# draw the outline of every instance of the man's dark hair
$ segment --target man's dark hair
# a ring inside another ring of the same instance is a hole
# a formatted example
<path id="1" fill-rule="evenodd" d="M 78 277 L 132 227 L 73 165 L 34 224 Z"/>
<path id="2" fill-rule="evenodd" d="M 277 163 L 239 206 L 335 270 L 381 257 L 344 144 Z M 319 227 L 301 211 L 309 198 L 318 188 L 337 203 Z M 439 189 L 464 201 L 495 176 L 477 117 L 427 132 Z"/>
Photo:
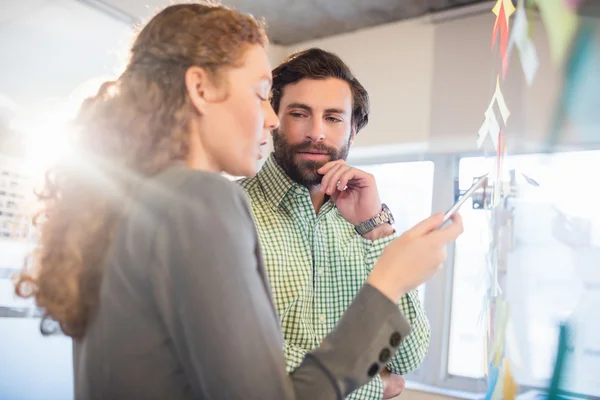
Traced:
<path id="1" fill-rule="evenodd" d="M 348 83 L 353 96 L 352 107 L 352 127 L 357 134 L 368 123 L 369 107 L 369 99 L 367 91 L 353 75 L 349 67 L 336 55 L 318 48 L 311 48 L 293 54 L 289 56 L 272 71 L 273 83 L 270 98 L 271 104 L 275 112 L 278 113 L 284 88 L 288 85 L 297 83 L 303 79 L 317 79 L 338 78 Z"/>

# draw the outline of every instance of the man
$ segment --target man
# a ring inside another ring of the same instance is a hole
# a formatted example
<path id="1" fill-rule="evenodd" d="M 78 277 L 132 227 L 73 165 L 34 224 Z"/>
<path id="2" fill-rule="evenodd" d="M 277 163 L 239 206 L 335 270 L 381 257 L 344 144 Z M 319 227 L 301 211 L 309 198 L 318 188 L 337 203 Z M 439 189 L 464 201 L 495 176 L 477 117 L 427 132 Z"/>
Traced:
<path id="1" fill-rule="evenodd" d="M 266 266 L 283 329 L 288 371 L 294 369 L 311 349 L 315 348 L 334 327 L 364 282 L 384 248 L 397 236 L 392 226 L 393 218 L 388 208 L 380 201 L 374 177 L 366 172 L 350 167 L 345 161 L 355 136 L 368 122 L 369 101 L 367 92 L 352 75 L 349 69 L 336 55 L 314 48 L 291 55 L 273 71 L 273 85 L 270 101 L 280 120 L 280 127 L 272 132 L 274 150 L 256 177 L 239 181 L 248 195 L 265 257 Z M 409 318 L 413 331 L 393 359 L 389 354 L 381 354 L 381 363 L 389 360 L 388 369 L 367 385 L 351 394 L 352 399 L 377 399 L 393 397 L 402 391 L 404 381 L 401 375 L 417 368 L 425 356 L 429 343 L 429 324 L 420 304 L 417 292 L 413 291 L 404 296 L 399 304 L 401 311 Z"/>

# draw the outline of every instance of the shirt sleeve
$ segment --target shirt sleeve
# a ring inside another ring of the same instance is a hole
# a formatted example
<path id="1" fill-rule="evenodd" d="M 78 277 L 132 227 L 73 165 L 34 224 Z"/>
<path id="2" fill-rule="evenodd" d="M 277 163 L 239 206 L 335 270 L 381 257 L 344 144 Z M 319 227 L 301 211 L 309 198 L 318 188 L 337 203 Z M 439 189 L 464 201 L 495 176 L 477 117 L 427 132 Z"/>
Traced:
<path id="1" fill-rule="evenodd" d="M 392 234 L 372 241 L 361 236 L 361 240 L 362 240 L 365 251 L 365 258 L 364 263 L 366 267 L 369 272 L 373 269 L 376 263 L 384 249 L 394 240 L 399 237 L 399 233 L 395 232 Z"/>
<path id="2" fill-rule="evenodd" d="M 293 345 L 289 341 L 285 340 L 284 343 L 283 350 L 285 355 L 286 363 L 286 370 L 291 373 L 295 369 L 299 366 L 308 352 L 308 351 L 298 346 Z"/>
<path id="3" fill-rule="evenodd" d="M 413 290 L 402 297 L 398 302 L 398 306 L 403 315 L 407 317 L 412 328 L 412 332 L 403 343 L 401 347 L 394 357 L 392 361 L 387 367 L 392 373 L 403 375 L 415 370 L 421 365 L 427 353 L 430 342 L 430 325 L 419 298 L 418 290 Z M 372 241 L 361 237 L 365 248 L 365 261 L 368 271 L 372 271 L 383 250 L 394 240 L 400 235 L 396 232 L 388 236 Z"/>
<path id="4" fill-rule="evenodd" d="M 404 375 L 417 369 L 423 361 L 427 353 L 430 342 L 430 325 L 419 298 L 418 290 L 413 290 L 401 298 L 398 305 L 401 312 L 407 317 L 412 328 L 412 332 L 406 339 L 390 363 L 387 367 L 392 373 Z"/>
<path id="5" fill-rule="evenodd" d="M 364 400 L 379 399 L 383 397 L 384 390 L 383 383 L 379 374 L 377 374 L 373 379 L 363 386 L 350 393 L 346 400 Z M 293 372 L 302 361 L 308 352 L 305 350 L 286 341 L 284 343 L 284 350 L 286 361 L 286 367 L 288 372 Z"/>

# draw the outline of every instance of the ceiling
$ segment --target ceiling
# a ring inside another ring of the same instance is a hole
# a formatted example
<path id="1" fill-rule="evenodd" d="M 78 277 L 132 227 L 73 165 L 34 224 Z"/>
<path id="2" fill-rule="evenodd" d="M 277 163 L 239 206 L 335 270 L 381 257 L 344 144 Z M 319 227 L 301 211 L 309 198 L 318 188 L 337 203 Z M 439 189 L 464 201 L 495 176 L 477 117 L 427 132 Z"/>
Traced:
<path id="1" fill-rule="evenodd" d="M 427 13 L 438 12 L 472 4 L 481 3 L 489 0 L 222 0 L 222 3 L 243 12 L 266 18 L 270 40 L 274 43 L 287 46 L 310 40 L 353 31 L 405 19 L 421 16 Z M 120 18 L 137 21 L 146 19 L 158 9 L 168 4 L 167 0 L 79 0 Z"/>

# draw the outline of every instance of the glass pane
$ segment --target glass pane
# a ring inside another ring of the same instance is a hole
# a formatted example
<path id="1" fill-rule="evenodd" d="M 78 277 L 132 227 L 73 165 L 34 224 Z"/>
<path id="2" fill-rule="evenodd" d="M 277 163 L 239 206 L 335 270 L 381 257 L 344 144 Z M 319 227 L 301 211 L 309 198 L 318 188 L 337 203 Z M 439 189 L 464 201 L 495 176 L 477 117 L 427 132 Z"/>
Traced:
<path id="1" fill-rule="evenodd" d="M 483 302 L 485 297 L 485 275 L 486 255 L 489 244 L 489 225 L 487 211 L 472 208 L 474 203 L 470 198 L 460 210 L 465 228 L 463 235 L 456 241 L 453 277 L 451 317 L 449 345 L 448 368 L 448 374 L 474 378 L 480 378 L 484 376 L 484 357 L 485 335 Z M 480 176 L 488 171 L 487 159 L 481 158 L 462 158 L 459 165 L 459 190 L 464 191 L 472 185 L 473 177 Z"/>
<path id="2" fill-rule="evenodd" d="M 35 305 L 33 299 L 20 299 L 14 293 L 14 287 L 11 277 L 23 267 L 25 257 L 31 251 L 35 241 L 30 226 L 29 218 L 25 217 L 27 198 L 33 191 L 32 180 L 26 178 L 23 165 L 14 159 L 0 155 L 0 372 L 0 399 L 39 399 L 58 398 L 67 400 L 73 398 L 72 338 L 59 334 L 43 337 L 40 332 L 41 312 Z"/>
<path id="3" fill-rule="evenodd" d="M 409 162 L 393 163 L 359 166 L 359 168 L 374 175 L 376 180 L 380 198 L 391 210 L 395 219 L 395 228 L 399 233 L 404 231 L 431 215 L 433 190 L 433 183 L 434 163 L 430 161 L 419 161 L 417 162 Z M 422 304 L 424 304 L 425 284 L 418 289 Z"/>
<path id="4" fill-rule="evenodd" d="M 510 156 L 505 160 L 506 171 L 515 170 L 517 196 L 510 203 L 515 207 L 512 215 L 513 230 L 506 277 L 505 295 L 510 305 L 510 321 L 507 331 L 507 356 L 517 380 L 523 385 L 546 386 L 552 372 L 558 336 L 558 323 L 568 321 L 574 329 L 568 357 L 569 365 L 564 389 L 572 392 L 600 396 L 600 342 L 598 316 L 600 305 L 600 217 L 595 174 L 600 168 L 600 151 L 583 151 L 541 155 Z M 479 318 L 482 312 L 485 287 L 483 277 L 486 271 L 485 256 L 489 241 L 489 212 L 463 207 L 462 214 L 465 218 L 465 234 L 457 242 L 454 274 L 448 371 L 451 375 L 478 377 L 483 376 L 484 344 L 484 327 Z M 465 158 L 460 161 L 459 184 L 462 190 L 468 187 L 472 178 L 492 169 L 493 159 Z"/>

